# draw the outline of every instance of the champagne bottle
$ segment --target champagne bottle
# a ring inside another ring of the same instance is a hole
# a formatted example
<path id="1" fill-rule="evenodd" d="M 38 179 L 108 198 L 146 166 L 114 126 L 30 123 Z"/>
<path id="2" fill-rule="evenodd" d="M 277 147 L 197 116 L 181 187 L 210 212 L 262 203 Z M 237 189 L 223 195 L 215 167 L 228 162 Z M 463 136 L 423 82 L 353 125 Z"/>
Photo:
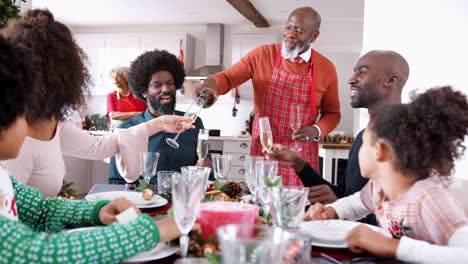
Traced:
<path id="1" fill-rule="evenodd" d="M 202 90 L 198 95 L 198 97 L 203 99 L 205 100 L 205 104 L 204 104 L 203 108 L 208 108 L 212 106 L 215 102 L 214 96 L 211 91 L 207 90 Z"/>

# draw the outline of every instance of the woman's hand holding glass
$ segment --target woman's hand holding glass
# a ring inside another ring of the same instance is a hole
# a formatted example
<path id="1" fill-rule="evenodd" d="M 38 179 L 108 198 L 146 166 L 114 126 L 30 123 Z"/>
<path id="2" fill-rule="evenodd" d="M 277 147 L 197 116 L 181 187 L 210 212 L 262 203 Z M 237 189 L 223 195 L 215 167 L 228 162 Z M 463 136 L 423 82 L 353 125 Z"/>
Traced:
<path id="1" fill-rule="evenodd" d="M 183 123 L 188 122 L 192 120 L 191 118 L 186 116 L 168 115 L 163 115 L 146 122 L 148 130 L 150 136 L 160 132 L 176 133 L 180 133 L 184 132 L 188 129 L 196 128 L 192 125 L 183 126 Z"/>

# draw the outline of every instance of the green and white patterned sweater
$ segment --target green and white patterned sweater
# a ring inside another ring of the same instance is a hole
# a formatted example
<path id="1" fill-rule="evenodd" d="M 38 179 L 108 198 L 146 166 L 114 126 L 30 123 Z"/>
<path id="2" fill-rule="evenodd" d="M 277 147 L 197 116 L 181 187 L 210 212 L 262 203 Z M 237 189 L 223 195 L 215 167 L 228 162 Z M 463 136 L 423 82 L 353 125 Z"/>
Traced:
<path id="1" fill-rule="evenodd" d="M 38 190 L 19 183 L 4 170 L 0 168 L 0 263 L 58 263 L 62 264 L 69 263 L 118 263 L 139 253 L 155 247 L 159 241 L 159 229 L 150 216 L 143 214 L 126 224 L 116 224 L 80 232 L 60 232 L 65 228 L 102 225 L 98 217 L 98 213 L 101 207 L 110 202 L 108 201 L 89 202 L 85 201 L 74 201 L 63 199 L 43 199 L 41 194 Z"/>

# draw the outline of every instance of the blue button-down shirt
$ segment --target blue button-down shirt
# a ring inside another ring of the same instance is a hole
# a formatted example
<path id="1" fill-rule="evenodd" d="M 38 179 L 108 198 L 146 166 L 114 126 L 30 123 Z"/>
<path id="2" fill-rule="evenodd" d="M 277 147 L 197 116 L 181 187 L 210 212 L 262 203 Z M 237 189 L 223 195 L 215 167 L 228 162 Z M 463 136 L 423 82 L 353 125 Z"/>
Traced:
<path id="1" fill-rule="evenodd" d="M 157 171 L 176 171 L 180 172 L 180 168 L 184 166 L 191 166 L 195 165 L 198 159 L 196 152 L 198 134 L 200 129 L 204 127 L 201 119 L 198 117 L 194 123 L 195 129 L 190 129 L 180 134 L 177 140 L 180 147 L 176 149 L 169 146 L 166 142 L 166 138 L 172 138 L 177 134 L 173 133 L 160 132 L 150 137 L 148 145 L 148 152 L 156 152 L 160 153 L 157 167 Z M 148 110 L 124 122 L 119 128 L 128 128 L 151 120 L 155 117 Z M 110 163 L 108 178 L 110 184 L 125 184 L 126 182 L 120 174 L 116 166 L 115 157 L 112 157 Z M 185 112 L 175 111 L 175 115 L 183 116 Z M 157 180 L 155 176 L 151 180 L 151 184 L 157 184 Z"/>

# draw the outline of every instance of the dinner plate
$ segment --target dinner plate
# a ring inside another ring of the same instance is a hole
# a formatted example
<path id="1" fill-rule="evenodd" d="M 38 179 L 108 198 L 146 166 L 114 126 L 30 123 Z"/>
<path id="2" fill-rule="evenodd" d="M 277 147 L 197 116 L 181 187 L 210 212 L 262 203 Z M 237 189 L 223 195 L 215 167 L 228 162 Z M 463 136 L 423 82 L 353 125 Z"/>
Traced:
<path id="1" fill-rule="evenodd" d="M 156 247 L 151 250 L 144 252 L 142 252 L 129 259 L 125 260 L 124 262 L 130 263 L 135 262 L 141 262 L 155 260 L 165 258 L 174 254 L 179 250 L 179 247 L 174 247 L 169 245 L 165 243 L 159 243 Z M 88 231 L 99 228 L 104 228 L 102 227 L 82 227 L 84 228 L 79 228 L 68 230 L 67 232 Z"/>
<path id="2" fill-rule="evenodd" d="M 379 227 L 352 221 L 340 220 L 319 220 L 317 221 L 309 221 L 301 223 L 300 231 L 311 236 L 312 238 L 312 245 L 317 246 L 331 248 L 346 248 L 348 247 L 346 239 L 345 239 L 348 232 L 355 227 L 361 224 L 365 225 L 373 230 L 382 234 L 388 237 L 392 237 L 389 232 Z"/>
<path id="3" fill-rule="evenodd" d="M 169 202 L 162 197 L 158 195 L 154 195 L 151 200 L 144 200 L 141 192 L 127 191 L 111 191 L 107 192 L 102 192 L 85 195 L 85 199 L 89 201 L 106 200 L 113 200 L 120 197 L 124 197 L 133 203 L 139 208 L 149 208 L 160 207 L 165 205 Z"/>

